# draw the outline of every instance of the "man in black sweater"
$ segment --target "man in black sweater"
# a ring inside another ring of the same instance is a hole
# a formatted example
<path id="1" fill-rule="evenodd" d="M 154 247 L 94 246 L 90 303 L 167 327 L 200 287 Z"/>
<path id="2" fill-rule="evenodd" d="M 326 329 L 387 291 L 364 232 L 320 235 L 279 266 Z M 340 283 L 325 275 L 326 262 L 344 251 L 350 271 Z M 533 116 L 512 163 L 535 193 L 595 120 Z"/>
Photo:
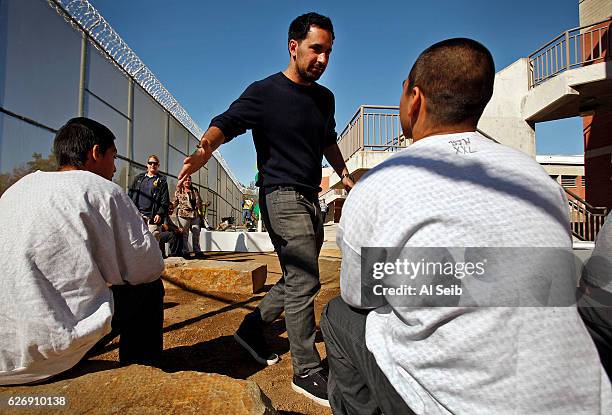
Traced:
<path id="1" fill-rule="evenodd" d="M 327 398 L 327 376 L 321 365 L 321 360 L 315 346 L 315 332 L 314 299 L 320 288 L 318 258 L 323 240 L 323 221 L 318 200 L 319 185 L 321 180 L 321 163 L 324 155 L 342 179 L 343 186 L 349 191 L 355 183 L 348 171 L 336 142 L 334 96 L 328 89 L 316 83 L 326 68 L 334 39 L 333 26 L 329 18 L 315 13 L 309 13 L 296 18 L 289 27 L 288 46 L 290 58 L 288 67 L 283 71 L 251 84 L 227 111 L 212 120 L 195 153 L 186 159 L 179 177 L 180 181 L 203 166 L 220 145 L 251 128 L 257 153 L 259 197 L 262 216 L 278 255 L 284 276 L 268 293 L 255 311 L 246 316 L 234 337 L 259 363 L 270 365 L 278 362 L 279 356 L 268 351 L 262 332 L 263 327 L 278 318 L 284 310 L 294 373 L 292 388 L 323 405 L 329 406 Z"/>

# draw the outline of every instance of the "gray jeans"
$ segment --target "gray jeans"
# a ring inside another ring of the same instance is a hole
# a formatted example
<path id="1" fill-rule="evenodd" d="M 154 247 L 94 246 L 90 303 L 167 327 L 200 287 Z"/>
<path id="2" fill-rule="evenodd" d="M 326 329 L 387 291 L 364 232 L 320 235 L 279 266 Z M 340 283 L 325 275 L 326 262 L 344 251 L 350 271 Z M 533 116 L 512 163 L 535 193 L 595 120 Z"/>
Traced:
<path id="1" fill-rule="evenodd" d="M 263 219 L 278 256 L 283 275 L 267 294 L 258 306 L 263 323 L 270 323 L 277 319 L 284 310 L 294 373 L 298 375 L 313 373 L 321 370 L 321 360 L 315 346 L 315 334 L 316 330 L 314 310 L 314 300 L 320 288 L 318 258 L 323 241 L 323 225 L 317 194 L 307 195 L 285 188 L 267 193 L 263 188 L 260 194 L 260 206 Z"/>
<path id="2" fill-rule="evenodd" d="M 201 252 L 200 245 L 200 217 L 192 218 L 179 217 L 178 218 L 179 226 L 184 229 L 182 236 L 183 238 L 183 253 L 185 254 L 189 252 L 188 240 L 189 234 L 191 231 L 192 238 L 192 242 L 193 252 Z"/>

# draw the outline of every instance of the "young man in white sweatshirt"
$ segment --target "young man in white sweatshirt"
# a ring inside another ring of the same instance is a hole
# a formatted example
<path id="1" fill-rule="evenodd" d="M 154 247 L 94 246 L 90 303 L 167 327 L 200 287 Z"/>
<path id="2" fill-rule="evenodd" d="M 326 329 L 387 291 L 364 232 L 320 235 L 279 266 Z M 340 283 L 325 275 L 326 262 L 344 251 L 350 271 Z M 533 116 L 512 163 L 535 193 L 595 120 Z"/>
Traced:
<path id="1" fill-rule="evenodd" d="M 0 281 L 0 385 L 32 383 L 43 380 L 67 370 L 76 365 L 95 344 L 112 330 L 120 335 L 120 363 L 155 363 L 162 349 L 163 300 L 164 291 L 160 276 L 163 269 L 163 261 L 157 242 L 145 225 L 138 211 L 123 189 L 111 181 L 115 170 L 114 161 L 117 153 L 112 132 L 100 123 L 86 118 L 75 118 L 68 121 L 57 133 L 53 149 L 59 165 L 59 172 L 38 171 L 25 176 L 7 190 L 0 199 L 0 227 L 14 231 L 0 236 L 0 267 L 2 274 Z"/>

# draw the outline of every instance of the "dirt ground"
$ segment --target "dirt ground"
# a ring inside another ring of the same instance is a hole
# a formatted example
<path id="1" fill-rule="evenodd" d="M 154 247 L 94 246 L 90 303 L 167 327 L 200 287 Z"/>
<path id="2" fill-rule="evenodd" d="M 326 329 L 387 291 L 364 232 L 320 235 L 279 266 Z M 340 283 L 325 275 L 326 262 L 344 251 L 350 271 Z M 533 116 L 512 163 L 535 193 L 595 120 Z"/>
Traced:
<path id="1" fill-rule="evenodd" d="M 165 281 L 166 294 L 164 300 L 165 314 L 164 355 L 161 368 L 168 372 L 189 370 L 222 374 L 238 379 L 254 380 L 271 400 L 275 408 L 282 414 L 331 414 L 330 410 L 291 390 L 292 369 L 286 330 L 282 317 L 271 325 L 266 334 L 266 338 L 272 349 L 281 356 L 281 361 L 276 365 L 264 367 L 255 362 L 233 339 L 233 334 L 245 315 L 256 307 L 268 289 L 280 278 L 281 272 L 275 253 L 258 254 L 242 253 L 208 253 L 206 259 L 243 262 L 248 261 L 267 264 L 268 275 L 264 292 L 253 295 L 244 295 L 232 293 L 187 291 Z M 318 322 L 323 306 L 331 299 L 339 294 L 339 279 L 340 259 L 337 251 L 324 249 L 320 258 L 321 281 L 322 289 L 315 301 L 315 312 Z M 90 359 L 90 364 L 104 364 L 118 361 L 118 344 L 116 340 Z M 316 341 L 316 346 L 323 359 L 325 356 L 325 347 L 319 331 Z"/>

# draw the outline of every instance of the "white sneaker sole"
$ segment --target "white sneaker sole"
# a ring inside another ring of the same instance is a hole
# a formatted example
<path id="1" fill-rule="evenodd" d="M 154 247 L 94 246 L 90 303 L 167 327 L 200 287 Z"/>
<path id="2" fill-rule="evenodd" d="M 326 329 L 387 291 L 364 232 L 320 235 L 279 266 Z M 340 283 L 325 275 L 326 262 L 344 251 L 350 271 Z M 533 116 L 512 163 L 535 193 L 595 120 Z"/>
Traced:
<path id="1" fill-rule="evenodd" d="M 329 401 L 321 398 L 319 398 L 313 395 L 304 389 L 292 382 L 291 386 L 294 391 L 303 395 L 307 397 L 320 405 L 324 406 L 329 408 L 330 406 Z"/>
<path id="2" fill-rule="evenodd" d="M 274 358 L 272 359 L 263 359 L 259 357 L 255 350 L 252 349 L 244 340 L 239 337 L 237 333 L 234 333 L 234 339 L 260 364 L 270 366 L 276 364 L 281 360 L 277 354 L 273 354 Z"/>

